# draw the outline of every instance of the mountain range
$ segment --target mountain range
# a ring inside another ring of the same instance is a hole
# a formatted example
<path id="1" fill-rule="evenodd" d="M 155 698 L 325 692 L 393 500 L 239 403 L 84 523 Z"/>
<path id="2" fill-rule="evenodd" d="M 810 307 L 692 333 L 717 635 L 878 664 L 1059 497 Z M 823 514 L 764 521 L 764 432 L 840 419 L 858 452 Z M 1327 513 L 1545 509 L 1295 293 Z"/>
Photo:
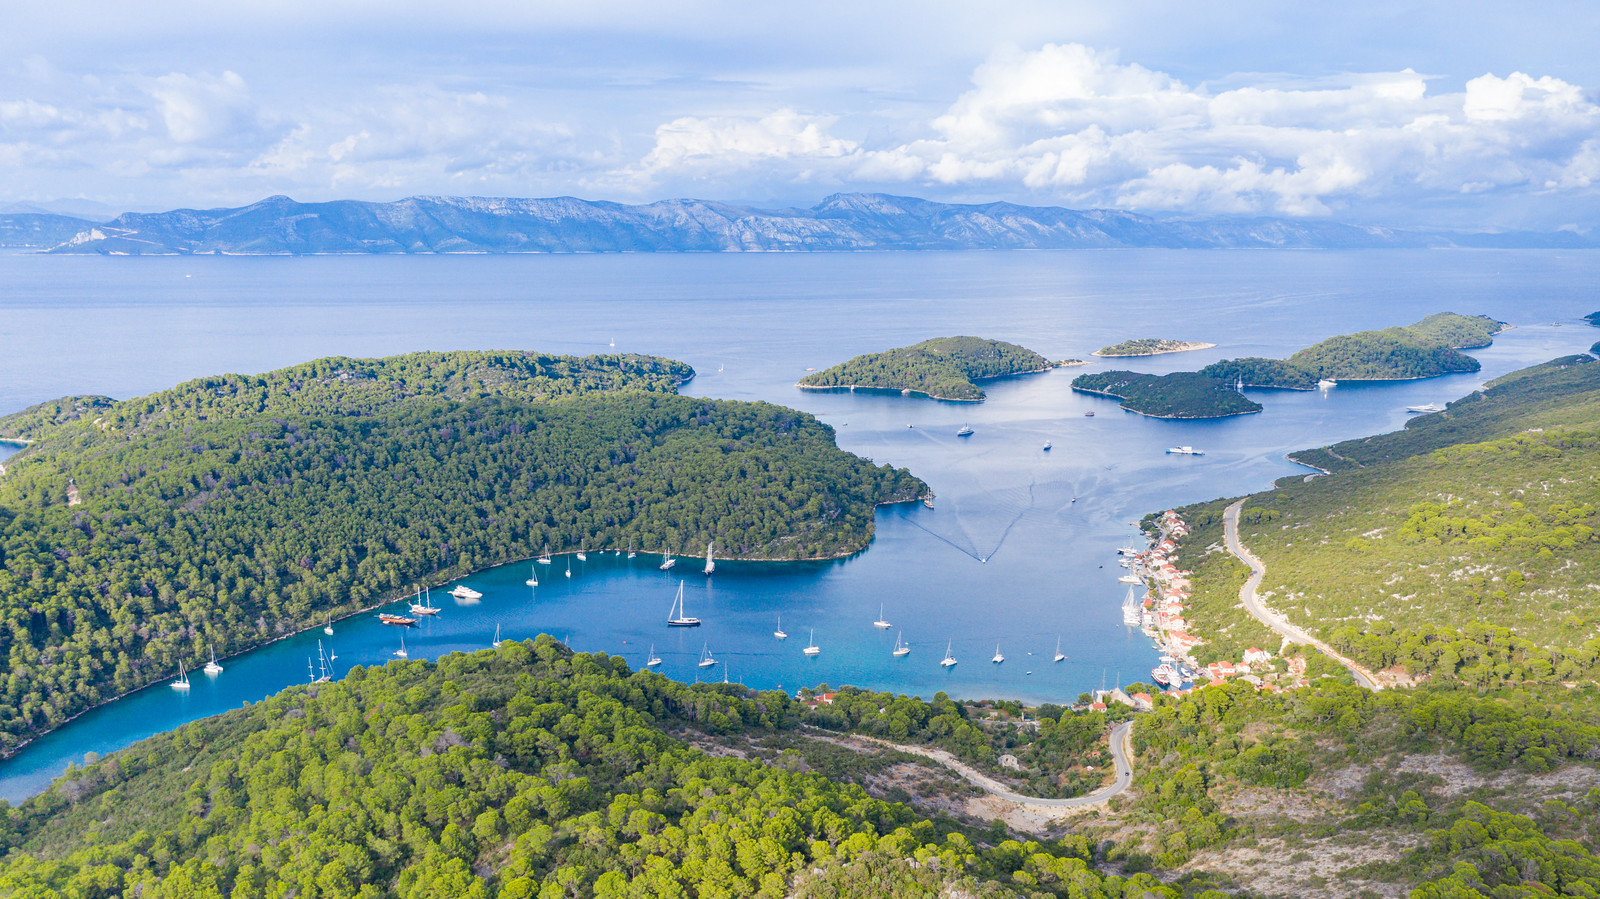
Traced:
<path id="1" fill-rule="evenodd" d="M 1438 247 L 1573 248 L 1600 246 L 1593 237 L 1569 232 L 1469 232 L 1371 227 L 1330 222 L 1263 218 L 1159 219 L 1118 210 L 1079 210 L 1000 203 L 961 206 L 889 194 L 834 194 L 811 208 L 764 209 L 688 198 L 632 205 L 564 197 L 551 199 L 415 197 L 387 203 L 347 200 L 308 204 L 278 195 L 244 207 L 124 214 L 104 222 L 46 213 L 24 212 L 0 214 L 0 247 L 31 248 L 65 254 L 243 254 L 248 255 L 587 252 L 751 252 L 1122 248 L 1265 249 Z"/>

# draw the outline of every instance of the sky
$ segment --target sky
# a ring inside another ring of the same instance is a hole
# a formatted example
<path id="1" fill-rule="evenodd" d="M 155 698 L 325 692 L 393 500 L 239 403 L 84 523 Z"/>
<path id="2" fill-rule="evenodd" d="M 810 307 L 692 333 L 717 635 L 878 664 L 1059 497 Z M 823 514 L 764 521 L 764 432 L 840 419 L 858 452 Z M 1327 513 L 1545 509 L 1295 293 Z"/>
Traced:
<path id="1" fill-rule="evenodd" d="M 107 212 L 242 205 L 277 193 L 303 200 L 391 200 L 415 195 L 570 196 L 630 203 L 689 197 L 763 206 L 811 206 L 833 192 L 878 191 L 949 201 L 1115 208 L 1163 217 L 1252 216 L 1324 218 L 1379 225 L 1588 231 L 1600 226 L 1600 15 L 1592 0 L 1524 4 L 1347 0 L 1341 3 L 1029 0 L 882 2 L 455 2 L 308 0 L 112 3 L 59 0 L 11 7 L 0 35 L 0 208 L 29 203 Z"/>

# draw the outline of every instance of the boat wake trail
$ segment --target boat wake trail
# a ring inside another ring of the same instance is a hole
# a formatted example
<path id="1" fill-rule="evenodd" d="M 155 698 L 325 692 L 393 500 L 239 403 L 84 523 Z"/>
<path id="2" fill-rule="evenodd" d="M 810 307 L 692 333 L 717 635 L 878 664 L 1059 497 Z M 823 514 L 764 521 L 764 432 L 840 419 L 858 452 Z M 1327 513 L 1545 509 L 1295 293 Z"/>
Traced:
<path id="1" fill-rule="evenodd" d="M 924 526 L 913 518 L 905 519 L 913 525 L 975 560 L 983 561 L 975 549 L 963 546 L 943 535 Z"/>
<path id="2" fill-rule="evenodd" d="M 995 556 L 1001 548 L 1014 527 L 1032 508 L 1034 504 L 1034 492 L 1036 481 L 1031 478 L 1027 490 L 1028 501 L 1011 519 L 1005 526 L 992 550 L 985 556 L 979 560 L 984 561 Z"/>

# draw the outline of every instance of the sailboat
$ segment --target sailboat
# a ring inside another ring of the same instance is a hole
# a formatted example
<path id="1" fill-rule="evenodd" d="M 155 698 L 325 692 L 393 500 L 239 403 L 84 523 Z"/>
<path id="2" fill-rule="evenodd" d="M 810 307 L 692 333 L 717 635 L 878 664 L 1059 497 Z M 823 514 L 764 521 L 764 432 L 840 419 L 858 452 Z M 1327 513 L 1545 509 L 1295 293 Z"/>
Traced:
<path id="1" fill-rule="evenodd" d="M 1053 661 L 1058 662 L 1065 660 L 1066 656 L 1061 652 L 1060 645 L 1060 638 L 1058 634 L 1058 641 L 1056 650 Z"/>
<path id="2" fill-rule="evenodd" d="M 431 606 L 431 590 L 430 594 L 425 601 L 420 603 L 415 601 L 410 604 L 409 608 L 413 614 L 429 616 L 437 615 L 441 610 Z M 422 592 L 419 590 L 419 597 Z"/>
<path id="3" fill-rule="evenodd" d="M 781 627 L 781 614 L 779 614 L 777 620 L 777 628 L 773 633 L 774 637 L 780 640 L 786 639 L 788 635 Z"/>
<path id="4" fill-rule="evenodd" d="M 397 658 L 408 658 L 408 654 L 405 648 L 403 634 L 402 632 L 401 639 L 401 643 L 400 648 L 393 653 Z"/>
<path id="5" fill-rule="evenodd" d="M 492 648 L 499 649 L 503 643 L 500 637 L 500 624 L 497 622 L 494 638 L 491 644 Z"/>
<path id="6" fill-rule="evenodd" d="M 705 565 L 703 571 L 704 574 L 709 576 L 715 572 L 715 563 L 712 556 L 713 542 L 708 542 Z"/>
<path id="7" fill-rule="evenodd" d="M 997 643 L 996 652 L 991 661 L 996 664 L 1004 663 L 1005 658 L 1001 652 L 999 644 Z"/>
<path id="8" fill-rule="evenodd" d="M 655 653 L 653 644 L 652 643 L 646 662 L 646 668 L 652 668 L 660 665 L 662 661 Z"/>
<path id="9" fill-rule="evenodd" d="M 609 346 L 613 348 L 615 347 L 615 342 L 614 337 L 609 341 Z"/>
<path id="10" fill-rule="evenodd" d="M 530 565 L 530 578 L 525 581 L 525 584 L 531 587 L 537 587 L 539 583 L 537 577 L 537 569 L 536 565 Z"/>
<path id="11" fill-rule="evenodd" d="M 815 643 L 814 636 L 814 629 L 812 629 L 810 643 L 802 652 L 807 656 L 815 656 L 820 654 L 821 650 Z"/>
<path id="12" fill-rule="evenodd" d="M 314 666 L 310 657 L 308 657 L 308 683 L 316 683 L 316 674 Z"/>
<path id="13" fill-rule="evenodd" d="M 214 651 L 214 647 L 207 646 L 210 652 L 210 660 L 204 667 L 204 673 L 208 675 L 215 676 L 223 671 L 223 666 L 217 663 Z"/>
<path id="14" fill-rule="evenodd" d="M 174 689 L 182 691 L 188 691 L 191 686 L 184 667 L 181 660 L 179 664 L 180 670 L 180 677 L 169 685 Z"/>
<path id="15" fill-rule="evenodd" d="M 680 580 L 680 584 L 676 594 L 673 606 L 669 611 L 668 625 L 674 627 L 693 627 L 700 626 L 702 622 L 699 618 L 686 616 L 684 609 L 683 581 Z"/>
<path id="16" fill-rule="evenodd" d="M 662 570 L 669 570 L 676 564 L 676 560 L 672 558 L 668 552 L 663 552 L 663 561 L 659 567 Z"/>
<path id="17" fill-rule="evenodd" d="M 725 364 L 719 364 L 718 373 L 722 373 L 725 369 Z"/>
<path id="18" fill-rule="evenodd" d="M 581 550 L 576 553 L 576 558 L 581 562 L 587 562 L 587 556 L 585 552 Z"/>
<path id="19" fill-rule="evenodd" d="M 331 613 L 327 617 L 327 622 L 323 630 L 324 633 L 331 636 L 334 632 L 331 623 Z"/>
<path id="20" fill-rule="evenodd" d="M 565 575 L 568 579 L 572 577 L 571 561 L 569 558 L 566 570 Z"/>
<path id="21" fill-rule="evenodd" d="M 705 668 L 714 666 L 717 663 L 709 652 L 708 645 L 704 645 L 698 665 L 699 668 Z"/>
<path id="22" fill-rule="evenodd" d="M 1135 596 L 1135 588 L 1130 585 L 1122 605 L 1123 618 L 1125 626 L 1136 627 L 1140 625 L 1142 616 L 1142 608 Z"/>
<path id="23" fill-rule="evenodd" d="M 941 666 L 947 668 L 954 667 L 957 663 L 957 661 L 952 654 L 951 650 L 952 644 L 947 641 L 947 650 L 945 658 L 940 662 Z"/>
<path id="24" fill-rule="evenodd" d="M 319 639 L 319 675 L 312 683 L 324 683 L 331 680 L 331 673 L 328 667 L 328 660 L 321 641 Z"/>
<path id="25" fill-rule="evenodd" d="M 627 553 L 627 558 L 632 559 L 636 557 L 636 553 L 633 548 L 632 542 L 630 539 L 630 544 Z"/>
<path id="26" fill-rule="evenodd" d="M 543 553 L 536 560 L 538 564 L 544 564 L 549 565 L 552 561 L 548 544 L 546 544 Z"/>
<path id="27" fill-rule="evenodd" d="M 873 623 L 876 628 L 885 629 L 892 627 L 892 624 L 884 618 L 883 609 L 883 605 L 880 603 L 880 614 L 877 619 Z"/>
<path id="28" fill-rule="evenodd" d="M 959 436 L 964 437 L 969 436 L 974 433 L 974 429 L 971 428 L 970 425 L 965 424 L 955 433 Z"/>
<path id="29" fill-rule="evenodd" d="M 897 638 L 895 647 L 893 651 L 893 657 L 898 658 L 905 656 L 911 651 L 909 646 L 902 641 L 900 634 L 897 634 Z"/>

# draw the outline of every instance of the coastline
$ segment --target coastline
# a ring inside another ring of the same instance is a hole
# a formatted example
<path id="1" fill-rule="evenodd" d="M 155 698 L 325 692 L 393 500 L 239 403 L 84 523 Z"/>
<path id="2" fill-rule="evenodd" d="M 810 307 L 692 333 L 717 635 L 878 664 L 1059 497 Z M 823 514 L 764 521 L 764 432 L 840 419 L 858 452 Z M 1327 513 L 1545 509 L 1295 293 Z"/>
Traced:
<path id="1" fill-rule="evenodd" d="M 57 731 L 87 714 L 140 692 L 162 686 L 171 673 L 165 673 L 148 682 L 136 686 L 80 710 L 53 727 L 32 735 L 14 746 L 0 751 L 0 761 L 9 760 L 34 742 Z M 875 521 L 873 532 L 861 547 L 831 555 L 800 558 L 734 557 L 712 557 L 718 561 L 776 563 L 833 561 L 850 557 L 867 550 L 875 539 Z M 241 656 L 323 627 L 313 622 L 296 630 L 218 656 L 219 661 Z M 498 562 L 457 575 L 448 576 L 434 581 L 420 581 L 422 587 L 442 586 L 453 581 L 462 581 L 491 569 L 536 560 L 537 554 Z M 342 622 L 405 600 L 412 595 L 407 593 L 389 597 L 370 605 L 341 613 L 339 618 L 331 619 L 332 610 L 323 612 L 332 621 Z M 874 509 L 885 506 L 920 502 L 929 491 L 918 496 L 905 499 L 888 500 L 874 504 Z M 552 558 L 563 555 L 573 555 L 580 550 L 573 549 L 552 554 Z M 604 547 L 589 551 L 600 553 L 620 550 L 616 547 Z"/>
<path id="2" fill-rule="evenodd" d="M 1095 351 L 1091 355 L 1102 358 L 1133 358 L 1187 352 L 1213 348 L 1218 344 L 1202 342 L 1178 342 L 1182 345 L 1175 348 L 1154 350 L 1149 352 L 1127 353 L 1107 353 L 1100 351 Z"/>
<path id="3" fill-rule="evenodd" d="M 1125 405 L 1125 398 L 1106 392 L 1079 387 L 1075 385 L 1070 388 L 1076 392 L 1106 397 L 1119 400 L 1119 407 L 1124 411 L 1160 420 L 1187 421 L 1216 419 L 1260 413 L 1265 410 L 1261 408 L 1245 411 L 1221 413 L 1215 415 L 1193 416 L 1160 415 L 1134 409 Z"/>
<path id="4" fill-rule="evenodd" d="M 904 395 L 917 396 L 945 402 L 957 402 L 982 403 L 987 399 L 986 395 L 978 398 L 946 397 L 910 387 L 889 387 L 877 385 L 858 384 L 826 385 L 807 384 L 803 380 L 795 383 L 796 387 L 803 390 L 832 391 L 876 390 Z M 1044 367 L 972 379 L 975 383 L 981 381 L 996 381 L 1001 379 L 1048 372 L 1056 368 L 1072 367 L 1095 364 L 1091 361 L 1079 360 L 1066 360 L 1059 362 L 1048 362 Z"/>

